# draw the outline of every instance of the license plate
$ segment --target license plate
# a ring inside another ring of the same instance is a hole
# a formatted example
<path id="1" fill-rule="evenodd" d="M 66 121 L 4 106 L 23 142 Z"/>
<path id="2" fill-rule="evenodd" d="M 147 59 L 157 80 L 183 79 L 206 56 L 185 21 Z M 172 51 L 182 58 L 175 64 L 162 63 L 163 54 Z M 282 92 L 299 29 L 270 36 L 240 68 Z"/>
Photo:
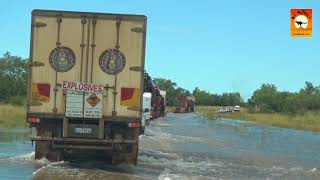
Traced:
<path id="1" fill-rule="evenodd" d="M 92 132 L 92 128 L 75 128 L 75 133 L 82 134 L 91 134 Z"/>

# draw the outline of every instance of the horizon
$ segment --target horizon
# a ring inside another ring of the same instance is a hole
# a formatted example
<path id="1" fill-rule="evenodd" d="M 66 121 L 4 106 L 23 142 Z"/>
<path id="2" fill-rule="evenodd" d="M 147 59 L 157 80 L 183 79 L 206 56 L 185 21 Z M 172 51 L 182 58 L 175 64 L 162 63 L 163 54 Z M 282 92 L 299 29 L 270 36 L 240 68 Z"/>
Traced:
<path id="1" fill-rule="evenodd" d="M 179 86 L 192 92 L 195 87 L 213 94 L 221 94 L 225 92 L 239 92 L 245 101 L 250 98 L 254 90 L 258 89 L 263 83 L 273 84 L 281 91 L 297 92 L 304 87 L 306 81 L 311 81 L 315 86 L 320 84 L 317 71 L 320 63 L 316 58 L 320 56 L 319 47 L 319 28 L 318 30 L 320 4 L 316 1 L 308 2 L 272 1 L 264 2 L 236 1 L 231 5 L 226 2 L 214 1 L 201 1 L 202 3 L 193 3 L 181 1 L 165 1 L 152 3 L 147 1 L 122 1 L 121 5 L 117 0 L 104 2 L 98 1 L 78 1 L 77 3 L 60 1 L 50 2 L 33 1 L 23 2 L 12 0 L 3 4 L 0 14 L 4 17 L 10 13 L 10 18 L 4 18 L 1 37 L 4 43 L 0 47 L 1 56 L 7 51 L 14 55 L 28 58 L 29 54 L 31 9 L 40 9 L 118 13 L 133 14 L 145 14 L 148 18 L 146 62 L 146 69 L 153 78 L 163 78 L 172 80 Z M 290 8 L 313 8 L 313 38 L 290 38 Z"/>

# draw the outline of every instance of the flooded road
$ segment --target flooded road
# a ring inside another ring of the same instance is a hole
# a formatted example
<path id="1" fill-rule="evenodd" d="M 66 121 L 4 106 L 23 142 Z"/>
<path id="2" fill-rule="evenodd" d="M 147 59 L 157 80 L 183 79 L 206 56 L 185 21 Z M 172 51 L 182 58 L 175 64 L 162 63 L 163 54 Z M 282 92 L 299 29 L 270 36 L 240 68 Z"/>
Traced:
<path id="1" fill-rule="evenodd" d="M 215 121 L 208 121 L 195 114 L 168 114 L 167 117 L 152 121 L 146 129 L 146 133 L 140 137 L 139 161 L 137 166 L 120 165 L 116 166 L 105 165 L 104 163 L 95 161 L 63 162 L 51 163 L 44 159 L 37 161 L 33 160 L 34 156 L 33 149 L 29 140 L 29 129 L 0 129 L 0 179 L 108 179 L 161 179 L 165 180 L 176 179 L 320 179 L 320 133 L 307 132 L 259 125 L 251 122 L 223 119 Z"/>

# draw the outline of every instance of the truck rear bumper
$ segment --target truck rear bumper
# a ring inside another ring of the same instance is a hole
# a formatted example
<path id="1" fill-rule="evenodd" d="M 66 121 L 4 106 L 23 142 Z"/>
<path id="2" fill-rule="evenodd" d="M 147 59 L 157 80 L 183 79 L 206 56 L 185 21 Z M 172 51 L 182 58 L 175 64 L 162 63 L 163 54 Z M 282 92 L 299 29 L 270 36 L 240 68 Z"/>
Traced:
<path id="1" fill-rule="evenodd" d="M 26 117 L 28 118 L 32 118 L 49 119 L 58 120 L 62 120 L 67 117 L 64 115 L 66 114 L 52 113 L 43 113 L 27 112 Z M 123 122 L 141 122 L 141 118 L 143 117 L 133 117 L 115 116 L 117 117 L 109 116 L 103 116 L 101 119 L 106 122 L 110 121 Z M 86 119 L 84 118 L 70 118 L 73 119 Z M 92 118 L 91 120 L 93 120 Z"/>
<path id="2" fill-rule="evenodd" d="M 121 144 L 125 144 L 130 145 L 128 144 L 134 145 L 138 143 L 138 141 L 136 140 L 114 140 L 98 139 L 78 138 L 69 138 L 53 137 L 49 137 L 33 136 L 32 138 L 31 136 L 31 141 L 45 141 L 50 142 L 50 143 L 54 149 L 62 149 L 89 150 L 105 150 L 109 151 L 114 150 L 114 147 L 119 145 Z"/>
<path id="3" fill-rule="evenodd" d="M 31 141 L 50 141 L 64 143 L 86 143 L 95 144 L 99 144 L 103 145 L 103 144 L 107 145 L 114 144 L 136 144 L 139 142 L 136 140 L 116 140 L 98 139 L 78 138 L 71 138 L 53 137 L 48 137 L 36 136 L 32 136 L 31 139 Z"/>

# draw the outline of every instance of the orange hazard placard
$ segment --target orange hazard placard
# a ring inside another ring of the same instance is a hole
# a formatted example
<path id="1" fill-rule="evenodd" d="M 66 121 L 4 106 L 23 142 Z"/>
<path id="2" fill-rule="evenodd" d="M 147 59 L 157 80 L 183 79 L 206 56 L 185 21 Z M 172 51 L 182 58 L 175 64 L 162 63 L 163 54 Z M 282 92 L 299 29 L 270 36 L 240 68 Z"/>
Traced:
<path id="1" fill-rule="evenodd" d="M 312 9 L 291 9 L 290 14 L 290 23 L 291 37 L 312 37 Z"/>
<path id="2" fill-rule="evenodd" d="M 121 90 L 121 100 L 120 105 L 123 106 L 139 106 L 140 102 L 140 89 L 138 88 L 130 88 L 122 87 Z"/>
<path id="3" fill-rule="evenodd" d="M 50 100 L 50 84 L 44 83 L 32 83 L 32 100 L 34 101 L 49 102 Z"/>

